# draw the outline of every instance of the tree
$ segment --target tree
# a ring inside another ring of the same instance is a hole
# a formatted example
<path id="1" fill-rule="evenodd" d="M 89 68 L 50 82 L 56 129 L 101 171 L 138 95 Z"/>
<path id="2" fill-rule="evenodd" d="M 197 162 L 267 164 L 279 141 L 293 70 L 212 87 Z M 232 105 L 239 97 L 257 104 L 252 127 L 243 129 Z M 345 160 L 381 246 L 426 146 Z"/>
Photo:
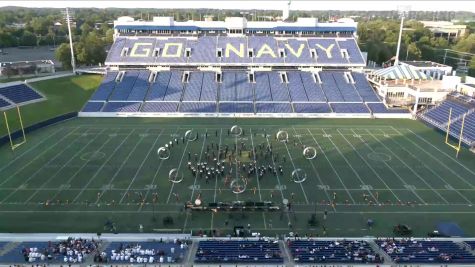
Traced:
<path id="1" fill-rule="evenodd" d="M 72 68 L 71 63 L 71 55 L 70 48 L 69 44 L 65 43 L 62 43 L 56 50 L 55 55 L 56 59 L 60 62 L 62 63 L 63 68 L 67 69 L 71 69 Z"/>
<path id="2" fill-rule="evenodd" d="M 19 41 L 20 45 L 25 46 L 36 46 L 37 42 L 37 36 L 32 33 L 28 31 L 24 31 L 22 36 L 21 36 Z"/>
<path id="3" fill-rule="evenodd" d="M 475 33 L 467 36 L 466 38 L 462 39 L 459 40 L 454 47 L 454 50 L 456 50 L 460 52 L 475 53 Z"/>

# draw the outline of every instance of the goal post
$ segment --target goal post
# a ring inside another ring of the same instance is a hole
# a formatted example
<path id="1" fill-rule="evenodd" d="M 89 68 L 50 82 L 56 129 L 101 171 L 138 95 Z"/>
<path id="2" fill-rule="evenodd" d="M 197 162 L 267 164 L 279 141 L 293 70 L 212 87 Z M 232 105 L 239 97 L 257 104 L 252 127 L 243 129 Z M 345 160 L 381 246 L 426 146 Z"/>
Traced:
<path id="1" fill-rule="evenodd" d="M 20 126 L 22 140 L 18 143 L 15 144 L 13 141 L 14 141 L 14 136 L 13 138 L 12 133 L 10 125 L 8 118 L 7 111 L 4 111 L 4 117 L 5 125 L 9 139 L 10 143 L 10 146 L 12 150 L 13 151 L 20 146 L 26 143 L 26 136 L 22 119 L 21 112 L 19 106 L 16 106 L 17 114 Z"/>
<path id="2" fill-rule="evenodd" d="M 451 121 L 452 108 L 449 109 L 449 114 L 447 126 L 445 143 L 447 145 L 455 150 L 456 150 L 456 158 L 458 158 L 459 153 L 461 149 L 463 134 L 464 129 L 465 119 L 466 114 L 464 114 L 462 118 L 462 122 L 460 131 L 458 139 L 458 144 L 456 145 L 450 143 L 449 140 L 450 131 Z"/>

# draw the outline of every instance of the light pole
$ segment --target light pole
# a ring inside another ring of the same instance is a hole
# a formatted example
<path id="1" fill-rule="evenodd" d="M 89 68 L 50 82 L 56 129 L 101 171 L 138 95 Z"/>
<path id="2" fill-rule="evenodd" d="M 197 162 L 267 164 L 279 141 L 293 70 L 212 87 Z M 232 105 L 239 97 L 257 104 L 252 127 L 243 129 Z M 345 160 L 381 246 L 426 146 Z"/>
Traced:
<path id="1" fill-rule="evenodd" d="M 73 73 L 75 73 L 76 66 L 75 65 L 75 60 L 74 53 L 72 36 L 71 27 L 70 22 L 71 24 L 72 18 L 69 12 L 69 8 L 66 8 L 66 11 L 62 13 L 64 13 L 68 28 L 70 45 L 71 53 L 71 64 Z"/>
<path id="2" fill-rule="evenodd" d="M 404 20 L 405 16 L 409 13 L 410 9 L 410 6 L 398 6 L 398 12 L 400 16 L 401 20 L 399 34 L 397 46 L 396 56 L 394 66 L 395 64 L 395 66 L 399 64 L 399 55 L 401 42 L 403 29 Z"/>

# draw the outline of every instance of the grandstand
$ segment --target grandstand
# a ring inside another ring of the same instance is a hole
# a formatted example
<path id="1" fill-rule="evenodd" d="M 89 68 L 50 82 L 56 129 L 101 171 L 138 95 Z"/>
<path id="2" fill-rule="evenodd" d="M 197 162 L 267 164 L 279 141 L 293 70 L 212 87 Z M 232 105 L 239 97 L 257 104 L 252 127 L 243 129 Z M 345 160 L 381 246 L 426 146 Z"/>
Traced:
<path id="1" fill-rule="evenodd" d="M 12 82 L 14 83 L 9 83 L 4 85 L 0 85 L 0 110 L 6 110 L 15 106 L 25 105 L 28 104 L 44 100 L 46 99 L 38 92 L 32 88 L 25 84 L 16 82 Z"/>
<path id="2" fill-rule="evenodd" d="M 227 18 L 224 23 L 216 22 L 187 22 L 186 26 L 167 18 L 156 18 L 151 22 L 140 22 L 123 16 L 115 22 L 115 40 L 105 62 L 109 70 L 102 84 L 82 110 L 79 116 L 96 117 L 133 116 L 148 117 L 171 116 L 310 117 L 393 117 L 408 118 L 411 114 L 401 109 L 389 110 L 380 106 L 385 104 L 368 82 L 361 70 L 365 63 L 355 39 L 355 23 L 318 23 L 311 19 L 300 19 L 295 22 L 260 23 L 247 21 L 243 18 Z M 242 28 L 236 32 L 236 26 Z"/>

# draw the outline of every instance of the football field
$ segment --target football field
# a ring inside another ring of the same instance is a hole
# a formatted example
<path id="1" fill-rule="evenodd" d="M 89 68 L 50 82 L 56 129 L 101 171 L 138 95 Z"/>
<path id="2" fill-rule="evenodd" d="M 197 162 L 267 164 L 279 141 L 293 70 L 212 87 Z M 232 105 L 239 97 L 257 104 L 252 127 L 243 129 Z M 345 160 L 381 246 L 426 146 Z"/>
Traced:
<path id="1" fill-rule="evenodd" d="M 301 234 L 322 235 L 325 227 L 327 236 L 392 236 L 392 225 L 403 222 L 413 228 L 415 235 L 424 236 L 440 222 L 452 221 L 458 223 L 468 235 L 475 235 L 475 186 L 475 155 L 464 148 L 457 160 L 454 151 L 444 144 L 444 135 L 416 121 L 407 120 L 331 119 L 256 119 L 153 118 L 143 119 L 121 118 L 112 119 L 78 118 L 28 134 L 28 142 L 13 152 L 8 145 L 0 146 L 0 232 L 104 232 L 105 222 L 114 223 L 117 232 L 138 232 L 141 224 L 145 232 L 190 232 L 215 230 L 224 235 L 234 227 L 251 225 L 253 230 L 265 234 L 282 233 L 292 231 Z M 199 198 L 204 206 L 211 202 L 251 201 L 269 201 L 280 207 L 285 200 L 291 203 L 291 210 L 268 212 L 257 211 L 239 212 L 186 211 L 184 204 L 188 201 L 194 202 Z M 317 225 L 308 225 L 311 214 L 316 214 Z M 374 219 L 374 226 L 370 230 L 366 224 L 368 219 Z M 165 217 L 172 217 L 173 223 L 164 224 Z"/>

